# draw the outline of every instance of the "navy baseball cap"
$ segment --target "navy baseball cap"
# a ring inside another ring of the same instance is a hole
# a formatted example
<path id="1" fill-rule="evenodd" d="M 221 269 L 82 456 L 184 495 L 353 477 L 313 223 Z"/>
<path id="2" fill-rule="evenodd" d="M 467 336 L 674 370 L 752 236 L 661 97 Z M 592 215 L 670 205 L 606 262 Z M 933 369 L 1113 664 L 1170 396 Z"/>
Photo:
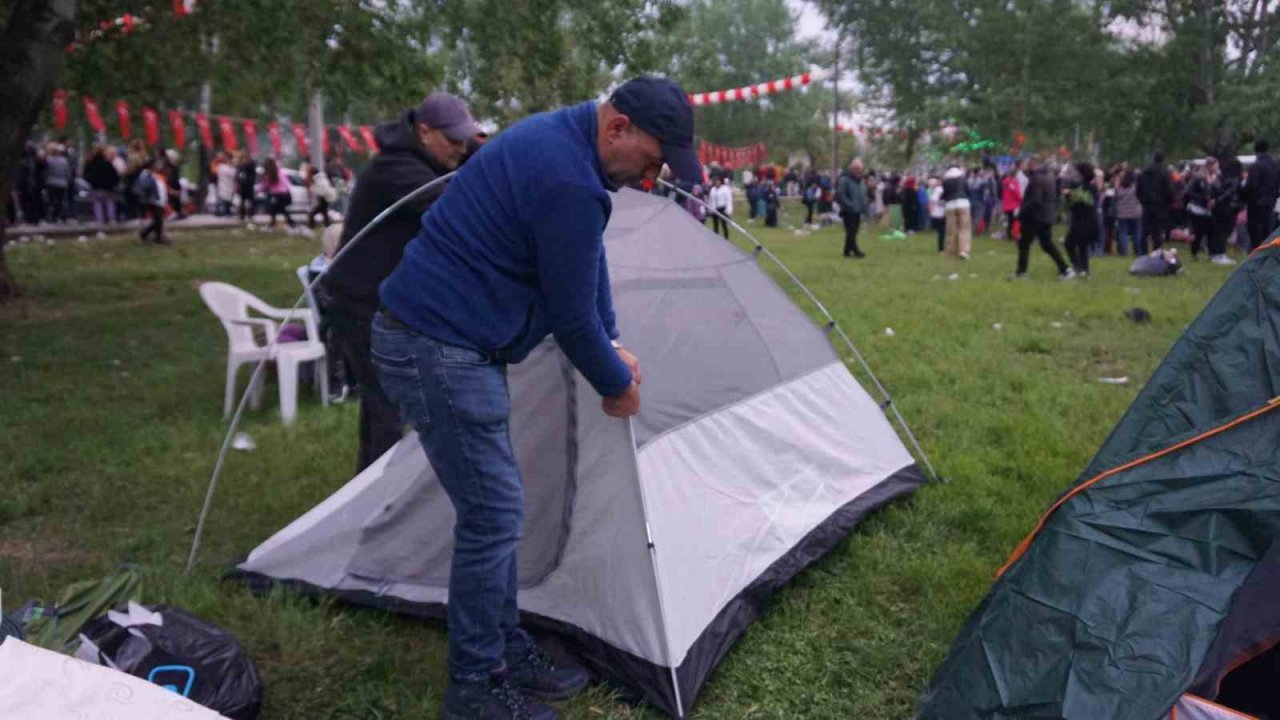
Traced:
<path id="1" fill-rule="evenodd" d="M 426 125 L 430 128 L 442 131 L 445 136 L 454 141 L 465 141 L 482 132 L 469 110 L 465 102 L 456 96 L 441 91 L 427 96 L 416 109 L 414 116 L 415 121 Z"/>
<path id="2" fill-rule="evenodd" d="M 702 176 L 701 167 L 693 145 L 694 131 L 694 114 L 687 93 L 677 84 L 669 79 L 651 76 L 641 76 L 628 81 L 614 91 L 609 101 L 617 111 L 625 115 L 640 129 L 653 136 L 661 143 L 664 160 L 678 179 L 690 182 L 699 182 Z"/>

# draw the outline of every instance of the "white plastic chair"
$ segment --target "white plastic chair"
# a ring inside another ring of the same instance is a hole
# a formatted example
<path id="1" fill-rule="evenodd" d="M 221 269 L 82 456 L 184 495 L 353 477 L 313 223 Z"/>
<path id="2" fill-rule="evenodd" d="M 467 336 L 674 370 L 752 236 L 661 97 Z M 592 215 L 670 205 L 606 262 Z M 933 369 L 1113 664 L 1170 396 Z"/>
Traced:
<path id="1" fill-rule="evenodd" d="M 224 410 L 224 416 L 230 416 L 234 406 L 238 370 L 241 365 L 258 362 L 265 357 L 276 363 L 279 387 L 281 412 L 284 423 L 289 425 L 296 418 L 297 403 L 298 365 L 304 362 L 313 362 L 323 405 L 328 405 L 328 373 L 325 349 L 319 337 L 318 321 L 312 308 L 301 308 L 293 313 L 293 318 L 301 320 L 306 328 L 307 340 L 287 343 L 273 343 L 279 332 L 278 320 L 284 320 L 289 314 L 287 310 L 270 306 L 249 292 L 229 284 L 220 282 L 205 282 L 200 285 L 199 292 L 204 302 L 223 324 L 229 341 Z M 253 408 L 260 407 L 262 388 L 260 382 L 252 391 Z M 261 328 L 265 341 L 260 343 L 253 328 Z M 264 317 L 250 317 L 250 309 Z"/>

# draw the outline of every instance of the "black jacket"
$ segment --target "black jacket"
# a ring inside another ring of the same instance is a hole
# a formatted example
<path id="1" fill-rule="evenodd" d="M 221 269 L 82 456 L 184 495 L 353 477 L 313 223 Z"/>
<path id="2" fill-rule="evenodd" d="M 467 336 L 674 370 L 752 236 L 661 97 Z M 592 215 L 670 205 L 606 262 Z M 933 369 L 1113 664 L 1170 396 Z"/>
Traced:
<path id="1" fill-rule="evenodd" d="M 257 175 L 257 168 L 253 159 L 236 166 L 236 180 L 241 197 L 253 198 Z"/>
<path id="2" fill-rule="evenodd" d="M 119 175 L 112 163 L 103 156 L 98 155 L 88 161 L 85 166 L 84 173 L 84 178 L 93 190 L 108 191 L 115 191 L 120 181 Z"/>
<path id="3" fill-rule="evenodd" d="M 1058 196 L 1056 183 L 1047 167 L 1039 167 L 1031 176 L 1020 206 L 1019 216 L 1025 221 L 1029 221 L 1046 225 L 1051 225 L 1056 221 Z"/>
<path id="4" fill-rule="evenodd" d="M 1168 211 L 1171 207 L 1174 196 L 1173 184 L 1167 168 L 1162 164 L 1153 163 L 1144 169 L 1139 176 L 1137 186 L 1137 192 L 1140 203 L 1146 208 Z"/>
<path id="5" fill-rule="evenodd" d="M 1249 205 L 1257 207 L 1272 208 L 1280 194 L 1280 167 L 1270 153 L 1259 153 L 1256 157 L 1254 165 L 1249 169 L 1249 176 L 1245 189 L 1246 198 Z"/>
<path id="6" fill-rule="evenodd" d="M 344 248 L 351 238 L 386 208 L 414 190 L 445 173 L 427 154 L 417 138 L 412 109 L 398 120 L 378 126 L 374 134 L 380 150 L 370 165 L 359 175 L 349 204 L 339 248 Z M 418 232 L 421 216 L 445 189 L 442 185 L 398 210 L 373 229 L 325 275 L 325 290 L 338 302 L 357 312 L 371 314 L 377 308 L 379 286 L 392 272 L 401 260 L 405 246 Z"/>
<path id="7" fill-rule="evenodd" d="M 1188 184 L 1184 199 L 1187 205 L 1195 204 L 1203 208 L 1208 209 L 1212 198 L 1209 183 L 1202 178 L 1195 178 Z"/>
<path id="8" fill-rule="evenodd" d="M 1240 178 L 1231 176 L 1224 173 L 1210 188 L 1211 200 L 1213 204 L 1211 211 L 1214 217 L 1226 219 L 1233 219 L 1242 207 L 1240 200 Z"/>
<path id="9" fill-rule="evenodd" d="M 965 175 L 943 179 L 942 183 L 943 195 L 942 199 L 945 204 L 956 200 L 968 199 L 967 182 Z"/>

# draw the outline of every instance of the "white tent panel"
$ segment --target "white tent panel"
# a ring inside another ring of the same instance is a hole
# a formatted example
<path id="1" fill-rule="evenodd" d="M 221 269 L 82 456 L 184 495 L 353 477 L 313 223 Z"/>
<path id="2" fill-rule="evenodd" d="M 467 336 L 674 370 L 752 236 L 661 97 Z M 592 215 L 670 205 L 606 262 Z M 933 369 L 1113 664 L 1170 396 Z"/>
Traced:
<path id="1" fill-rule="evenodd" d="M 581 376 L 577 375 L 578 456 L 577 486 L 569 535 L 559 566 L 537 586 L 521 592 L 519 602 L 522 609 L 575 625 L 623 650 L 660 665 L 669 664 L 662 645 L 660 609 L 641 502 L 636 457 L 626 421 L 605 416 L 598 397 Z"/>
<path id="2" fill-rule="evenodd" d="M 657 555 L 672 650 L 676 664 L 724 606 L 835 511 L 913 462 L 876 404 L 841 363 L 836 363 L 708 416 L 652 440 L 640 451 L 638 459 Z"/>
<path id="3" fill-rule="evenodd" d="M 299 580 L 321 587 L 335 587 L 344 579 L 347 562 L 357 547 L 366 522 L 388 502 L 402 494 L 408 486 L 429 471 L 429 466 L 414 434 L 407 441 L 403 440 L 335 493 L 254 549 L 239 568 L 282 579 Z"/>
<path id="4" fill-rule="evenodd" d="M 0 719 L 9 720 L 216 720 L 223 716 L 169 690 L 128 674 L 40 648 L 11 637 L 0 643 Z"/>

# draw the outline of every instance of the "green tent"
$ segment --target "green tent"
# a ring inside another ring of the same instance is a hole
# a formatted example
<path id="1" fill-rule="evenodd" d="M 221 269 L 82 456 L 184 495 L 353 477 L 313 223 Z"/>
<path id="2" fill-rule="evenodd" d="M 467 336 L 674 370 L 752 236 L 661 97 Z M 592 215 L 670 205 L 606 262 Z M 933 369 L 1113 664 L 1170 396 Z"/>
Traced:
<path id="1" fill-rule="evenodd" d="M 918 718 L 1065 718 L 1085 720 L 1184 720 L 1280 717 L 1280 439 L 1280 278 L 1280 232 L 1230 277 L 1169 353 L 1074 486 L 1055 503 L 1010 558 L 987 597 L 971 615 L 920 701 Z"/>

